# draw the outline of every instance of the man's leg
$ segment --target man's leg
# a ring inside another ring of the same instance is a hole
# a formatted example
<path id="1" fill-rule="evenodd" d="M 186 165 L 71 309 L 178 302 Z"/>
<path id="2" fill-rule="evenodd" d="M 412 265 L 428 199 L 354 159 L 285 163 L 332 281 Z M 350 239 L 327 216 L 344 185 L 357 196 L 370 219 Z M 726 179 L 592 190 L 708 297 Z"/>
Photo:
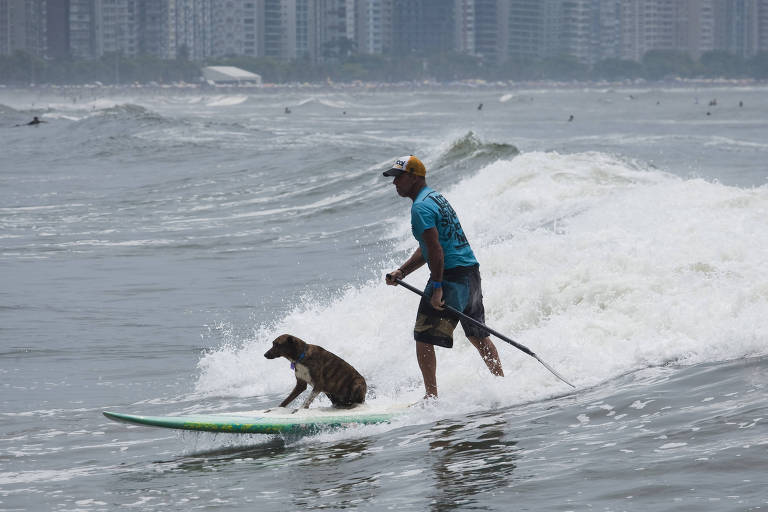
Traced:
<path id="1" fill-rule="evenodd" d="M 502 367 L 497 350 L 490 337 L 481 338 L 470 336 L 468 338 L 478 351 L 492 374 L 498 376 L 504 376 Z"/>
<path id="2" fill-rule="evenodd" d="M 436 357 L 433 345 L 417 341 L 416 345 L 417 361 L 421 371 L 425 387 L 425 398 L 437 398 L 436 369 Z"/>

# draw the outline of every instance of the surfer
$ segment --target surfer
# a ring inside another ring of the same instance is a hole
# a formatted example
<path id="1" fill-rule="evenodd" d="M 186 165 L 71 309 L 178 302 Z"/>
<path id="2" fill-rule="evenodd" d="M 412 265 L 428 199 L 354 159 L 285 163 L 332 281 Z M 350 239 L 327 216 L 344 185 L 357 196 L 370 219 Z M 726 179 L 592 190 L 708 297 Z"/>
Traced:
<path id="1" fill-rule="evenodd" d="M 426 184 L 425 167 L 417 157 L 409 155 L 397 159 L 391 168 L 384 172 L 384 176 L 392 177 L 398 195 L 412 199 L 411 216 L 412 233 L 420 245 L 406 262 L 386 277 L 387 285 L 397 285 L 396 279 L 402 279 L 427 263 L 431 273 L 422 299 L 419 305 L 414 333 L 416 344 L 417 361 L 421 371 L 426 391 L 425 398 L 437 398 L 435 345 L 447 348 L 453 347 L 453 331 L 460 320 L 443 309 L 443 305 L 447 304 L 480 322 L 484 322 L 484 313 L 479 266 L 454 210 L 445 198 Z M 487 331 L 462 319 L 461 323 L 465 334 L 478 351 L 493 375 L 503 376 L 503 371 L 496 347 L 491 340 Z"/>
<path id="2" fill-rule="evenodd" d="M 32 121 L 28 122 L 27 125 L 30 126 L 37 125 L 42 123 L 45 121 L 40 120 L 38 116 L 34 116 Z"/>

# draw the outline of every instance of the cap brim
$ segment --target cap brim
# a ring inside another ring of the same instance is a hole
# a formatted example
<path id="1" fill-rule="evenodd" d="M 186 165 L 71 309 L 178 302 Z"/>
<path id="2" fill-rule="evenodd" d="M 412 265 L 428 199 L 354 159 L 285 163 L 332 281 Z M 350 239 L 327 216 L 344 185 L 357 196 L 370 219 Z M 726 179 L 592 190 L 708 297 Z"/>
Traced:
<path id="1" fill-rule="evenodd" d="M 404 173 L 405 171 L 395 168 L 393 168 L 383 172 L 383 176 L 388 177 L 394 177 L 399 176 L 399 175 Z"/>

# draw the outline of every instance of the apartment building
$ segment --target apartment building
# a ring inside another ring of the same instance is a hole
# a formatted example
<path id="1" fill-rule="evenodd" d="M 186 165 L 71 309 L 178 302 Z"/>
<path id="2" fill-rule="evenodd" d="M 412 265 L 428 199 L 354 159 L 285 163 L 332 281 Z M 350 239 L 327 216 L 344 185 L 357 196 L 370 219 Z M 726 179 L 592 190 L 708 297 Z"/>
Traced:
<path id="1" fill-rule="evenodd" d="M 457 52 L 479 56 L 488 64 L 499 64 L 511 59 L 538 59 L 570 54 L 586 65 L 608 58 L 639 60 L 650 50 L 677 50 L 696 57 L 709 50 L 720 49 L 746 58 L 768 49 L 768 0 L 0 0 L 0 54 L 10 54 L 19 49 L 45 58 L 97 58 L 109 52 L 132 56 L 147 54 L 169 59 L 180 57 L 200 60 L 213 56 L 266 56 L 282 60 L 303 59 L 318 61 L 343 57 L 354 52 L 399 56 Z"/>
<path id="2" fill-rule="evenodd" d="M 357 46 L 357 50 L 362 53 L 373 54 L 389 54 L 392 46 L 392 9 L 393 5 L 391 0 L 357 0 L 355 7 L 355 29 L 354 40 Z"/>
<path id="3" fill-rule="evenodd" d="M 35 55 L 41 56 L 45 55 L 47 48 L 47 2 L 43 0 L 0 0 L 0 54 L 9 55 L 18 50 L 22 50 Z"/>

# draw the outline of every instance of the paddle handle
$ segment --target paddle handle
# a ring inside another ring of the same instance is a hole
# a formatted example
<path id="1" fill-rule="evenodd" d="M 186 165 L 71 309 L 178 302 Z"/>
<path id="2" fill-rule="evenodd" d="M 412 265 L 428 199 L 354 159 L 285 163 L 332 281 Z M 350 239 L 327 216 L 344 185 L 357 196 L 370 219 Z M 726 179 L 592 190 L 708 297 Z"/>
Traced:
<path id="1" fill-rule="evenodd" d="M 538 361 L 554 375 L 563 382 L 574 388 L 576 387 L 569 382 L 551 367 L 542 360 L 532 351 L 527 347 L 513 340 L 493 329 L 481 322 L 463 313 L 448 305 L 444 305 L 444 308 L 464 320 L 491 333 L 495 336 L 534 358 Z M 400 279 L 396 278 L 391 274 L 387 274 L 387 278 L 396 282 L 407 289 L 423 297 L 426 297 L 423 292 Z"/>

